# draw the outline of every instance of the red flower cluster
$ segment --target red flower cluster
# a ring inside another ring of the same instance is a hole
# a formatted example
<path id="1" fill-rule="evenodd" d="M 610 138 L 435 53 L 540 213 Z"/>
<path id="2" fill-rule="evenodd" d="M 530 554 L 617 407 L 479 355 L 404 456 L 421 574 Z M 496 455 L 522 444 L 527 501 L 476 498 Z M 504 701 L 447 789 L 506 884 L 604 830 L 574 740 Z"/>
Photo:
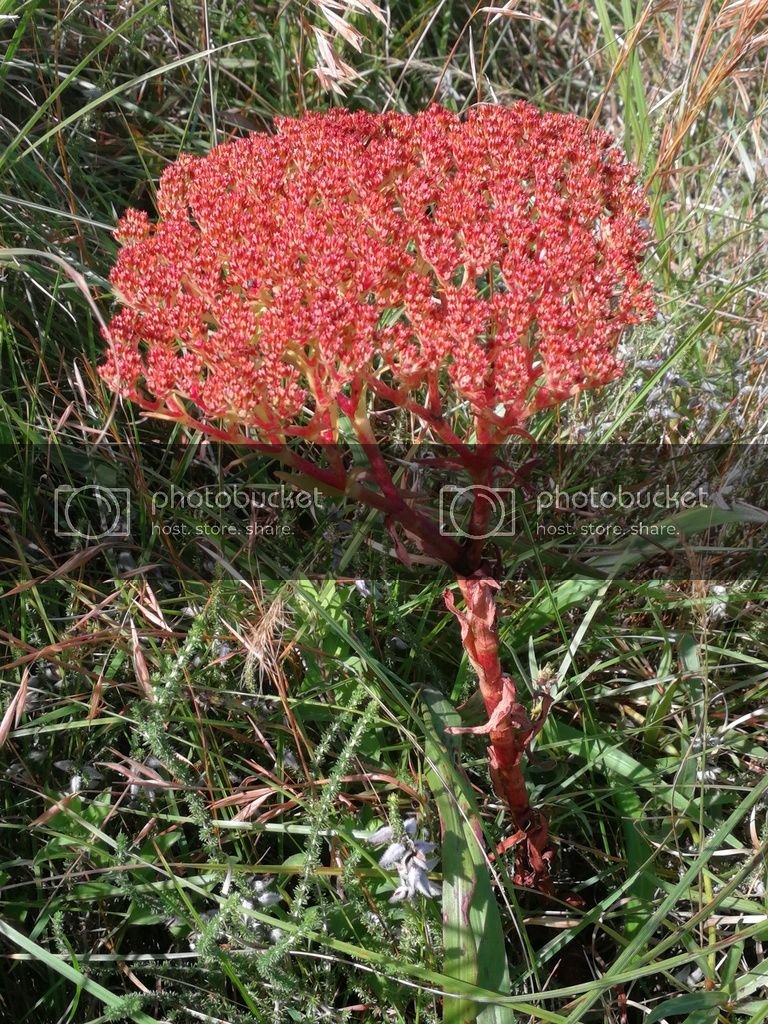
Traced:
<path id="1" fill-rule="evenodd" d="M 436 106 L 417 116 L 340 111 L 279 120 L 275 136 L 257 134 L 219 146 L 203 159 L 183 156 L 163 173 L 158 196 L 159 222 L 129 210 L 117 229 L 123 248 L 110 278 L 124 307 L 110 322 L 110 354 L 100 373 L 111 387 L 150 409 L 179 416 L 193 402 L 201 419 L 248 427 L 270 442 L 293 434 L 331 442 L 339 409 L 353 412 L 369 390 L 434 416 L 461 402 L 469 403 L 486 440 L 500 441 L 536 410 L 617 377 L 616 345 L 622 328 L 650 317 L 653 301 L 638 269 L 647 243 L 646 202 L 635 172 L 606 135 L 575 116 L 542 113 L 524 102 L 508 108 L 480 105 L 462 118 Z"/>

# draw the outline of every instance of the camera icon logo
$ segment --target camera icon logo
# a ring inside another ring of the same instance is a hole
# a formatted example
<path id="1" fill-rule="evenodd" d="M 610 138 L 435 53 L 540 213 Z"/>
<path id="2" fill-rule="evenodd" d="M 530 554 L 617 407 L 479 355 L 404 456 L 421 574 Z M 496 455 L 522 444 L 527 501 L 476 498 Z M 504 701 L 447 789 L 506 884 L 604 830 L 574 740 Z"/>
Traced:
<path id="1" fill-rule="evenodd" d="M 472 539 L 489 539 L 493 537 L 509 537 L 515 535 L 515 490 L 511 488 L 492 488 L 482 485 L 471 485 L 463 487 L 446 485 L 440 489 L 439 500 L 439 522 L 441 534 L 445 536 L 462 537 Z M 481 532 L 473 532 L 471 514 L 475 503 L 484 503 L 488 506 L 487 513 L 487 527 Z"/>
<path id="2" fill-rule="evenodd" d="M 96 485 L 84 485 L 80 487 L 63 485 L 56 488 L 54 494 L 54 531 L 57 536 L 77 537 L 92 540 L 98 540 L 108 536 L 122 538 L 128 537 L 130 533 L 130 491 L 126 488 L 115 488 Z"/>

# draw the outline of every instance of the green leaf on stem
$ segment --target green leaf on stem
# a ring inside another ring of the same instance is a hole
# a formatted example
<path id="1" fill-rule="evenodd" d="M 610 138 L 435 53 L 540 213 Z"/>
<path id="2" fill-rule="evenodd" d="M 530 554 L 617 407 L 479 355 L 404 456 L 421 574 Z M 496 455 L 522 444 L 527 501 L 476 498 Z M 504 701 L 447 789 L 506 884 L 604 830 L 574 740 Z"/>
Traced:
<path id="1" fill-rule="evenodd" d="M 446 727 L 462 725 L 460 716 L 447 699 L 434 689 L 424 688 L 427 779 L 434 796 L 440 817 L 442 836 L 444 968 L 444 974 L 507 996 L 511 992 L 501 918 L 492 890 L 488 859 L 484 852 L 479 814 L 469 783 L 454 758 L 459 739 L 445 734 Z M 491 1005 L 480 1006 L 470 1000 L 445 998 L 443 1016 L 444 1024 L 513 1024 L 515 1016 L 511 1008 Z"/>

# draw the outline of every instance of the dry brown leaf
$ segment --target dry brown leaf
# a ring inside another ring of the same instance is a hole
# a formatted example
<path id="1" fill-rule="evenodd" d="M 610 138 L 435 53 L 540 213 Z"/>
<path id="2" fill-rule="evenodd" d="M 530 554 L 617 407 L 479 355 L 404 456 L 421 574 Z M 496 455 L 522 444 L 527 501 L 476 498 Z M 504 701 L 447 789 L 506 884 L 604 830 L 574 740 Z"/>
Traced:
<path id="1" fill-rule="evenodd" d="M 142 691 L 147 699 L 154 702 L 155 698 L 149 671 L 134 622 L 131 619 L 132 659 L 136 673 L 136 677 Z"/>
<path id="2" fill-rule="evenodd" d="M 362 52 L 362 45 L 364 38 L 361 32 L 347 22 L 341 17 L 325 6 L 321 6 L 322 13 L 331 27 L 336 31 L 337 35 L 342 38 L 358 52 Z"/>
<path id="3" fill-rule="evenodd" d="M 30 673 L 29 668 L 25 668 L 18 688 L 7 708 L 0 725 L 0 748 L 3 747 L 11 731 L 17 728 L 26 705 Z"/>

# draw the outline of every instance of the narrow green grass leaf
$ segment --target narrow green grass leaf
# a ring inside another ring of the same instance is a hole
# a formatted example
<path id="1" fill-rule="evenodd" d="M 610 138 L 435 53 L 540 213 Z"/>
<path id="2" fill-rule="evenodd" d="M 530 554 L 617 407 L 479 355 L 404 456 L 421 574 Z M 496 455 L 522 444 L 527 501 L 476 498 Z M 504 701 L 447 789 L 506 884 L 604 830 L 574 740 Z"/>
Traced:
<path id="1" fill-rule="evenodd" d="M 750 1013 L 751 1015 L 745 1024 L 763 1024 L 768 1018 L 768 1000 L 761 1000 L 759 1001 L 754 1001 L 739 1007 L 739 1013 L 745 1014 Z"/>
<path id="2" fill-rule="evenodd" d="M 722 847 L 752 809 L 761 801 L 768 790 L 768 776 L 764 776 L 760 781 L 740 802 L 728 817 L 711 836 L 705 847 L 682 874 L 678 882 L 659 904 L 654 912 L 643 924 L 610 968 L 600 980 L 600 987 L 596 986 L 582 999 L 577 1004 L 567 1019 L 567 1024 L 579 1024 L 600 996 L 603 985 L 610 986 L 617 984 L 617 979 L 623 972 L 637 968 L 646 958 L 656 962 L 651 965 L 658 970 L 657 958 L 662 949 L 680 940 L 678 936 L 673 936 L 661 941 L 643 957 L 640 952 L 648 946 L 656 933 L 688 888 L 693 885 L 711 859 L 714 852 Z M 737 884 L 741 875 L 755 869 L 752 864 L 747 864 L 742 872 L 738 872 L 720 892 L 721 899 Z M 689 928 L 695 927 L 697 916 L 707 917 L 712 911 L 706 906 L 700 915 L 694 915 L 687 923 Z M 765 854 L 761 850 L 760 859 Z"/>
<path id="3" fill-rule="evenodd" d="M 548 734 L 557 737 L 555 741 L 560 749 L 566 749 L 589 765 L 593 765 L 609 777 L 613 776 L 618 784 L 633 791 L 644 789 L 657 800 L 665 803 L 680 814 L 695 816 L 706 828 L 714 828 L 716 823 L 706 815 L 700 818 L 700 811 L 689 790 L 665 783 L 660 778 L 658 770 L 646 767 L 619 747 L 621 741 L 607 735 L 589 735 L 558 720 L 554 720 L 544 728 L 552 731 Z M 741 842 L 729 832 L 723 838 L 724 845 L 741 848 Z M 637 846 L 638 863 L 641 855 Z"/>
<path id="4" fill-rule="evenodd" d="M 104 92 L 52 127 L 22 151 L 13 162 L 19 161 L 35 152 L 48 141 L 70 125 L 79 121 L 107 102 L 127 91 L 176 69 L 185 67 L 197 61 L 206 59 L 214 54 L 251 41 L 254 37 L 230 41 L 218 47 L 212 47 L 177 59 L 145 73 Z M 8 149 L 5 159 L 7 159 L 10 152 L 16 149 L 24 136 L 20 135 Z M 135 20 L 135 14 L 129 21 Z"/>
<path id="5" fill-rule="evenodd" d="M 738 959 L 734 957 L 728 980 L 733 986 L 738 998 L 742 999 L 761 988 L 768 988 L 768 960 L 756 965 L 750 969 L 749 973 L 740 977 L 736 976 L 739 966 Z M 743 950 L 743 944 L 740 945 Z"/>
<path id="6" fill-rule="evenodd" d="M 0 919 L 0 932 L 10 943 L 30 954 L 38 961 L 54 972 L 101 1001 L 105 1006 L 116 1009 L 122 1007 L 123 1003 L 120 997 L 89 978 L 66 961 L 30 939 L 4 920 Z M 129 1019 L 137 1024 L 159 1024 L 158 1020 L 138 1010 L 129 1013 Z"/>
<path id="7" fill-rule="evenodd" d="M 85 56 L 62 80 L 49 94 L 44 103 L 40 104 L 26 123 L 20 129 L 15 137 L 0 156 L 0 171 L 4 168 L 15 151 L 25 140 L 34 127 L 54 105 L 57 99 L 78 76 L 84 70 L 91 64 L 101 51 L 120 38 L 131 26 L 139 21 L 160 4 L 162 0 L 149 0 L 149 2 L 134 12 L 116 28 L 103 36 L 96 47 Z M 25 151 L 23 155 L 37 148 L 51 133 L 46 133 L 43 137 Z M 83 113 L 78 110 L 68 121 L 75 120 Z M 9 0 L 12 5 L 15 0 Z"/>
<path id="8" fill-rule="evenodd" d="M 481 849 L 482 835 L 478 812 L 469 785 L 452 760 L 456 750 L 456 738 L 445 733 L 446 727 L 462 725 L 460 716 L 450 702 L 434 689 L 425 687 L 422 694 L 428 713 L 425 719 L 427 771 L 426 775 L 440 814 L 442 834 L 444 973 L 468 983 L 509 995 L 510 987 L 503 931 L 498 907 L 492 891 L 487 862 Z M 444 1024 L 466 1024 L 475 1020 L 482 1024 L 513 1024 L 515 1018 L 512 1010 L 505 1007 L 490 1006 L 483 1008 L 466 1001 L 445 1000 L 443 1015 Z"/>
<path id="9" fill-rule="evenodd" d="M 656 1024 L 668 1017 L 680 1016 L 707 1009 L 713 1008 L 716 1016 L 718 1010 L 728 998 L 726 993 L 720 990 L 692 993 L 671 998 L 658 1005 L 645 1019 L 645 1024 Z"/>
<path id="10" fill-rule="evenodd" d="M 629 940 L 638 932 L 642 924 L 651 913 L 652 901 L 658 885 L 658 881 L 652 868 L 653 854 L 639 827 L 644 817 L 644 804 L 634 789 L 619 784 L 613 787 L 612 800 L 621 820 L 628 875 L 635 876 L 629 888 L 630 898 L 625 909 L 624 920 L 624 934 Z M 609 771 L 608 776 L 610 781 L 612 777 Z"/>

